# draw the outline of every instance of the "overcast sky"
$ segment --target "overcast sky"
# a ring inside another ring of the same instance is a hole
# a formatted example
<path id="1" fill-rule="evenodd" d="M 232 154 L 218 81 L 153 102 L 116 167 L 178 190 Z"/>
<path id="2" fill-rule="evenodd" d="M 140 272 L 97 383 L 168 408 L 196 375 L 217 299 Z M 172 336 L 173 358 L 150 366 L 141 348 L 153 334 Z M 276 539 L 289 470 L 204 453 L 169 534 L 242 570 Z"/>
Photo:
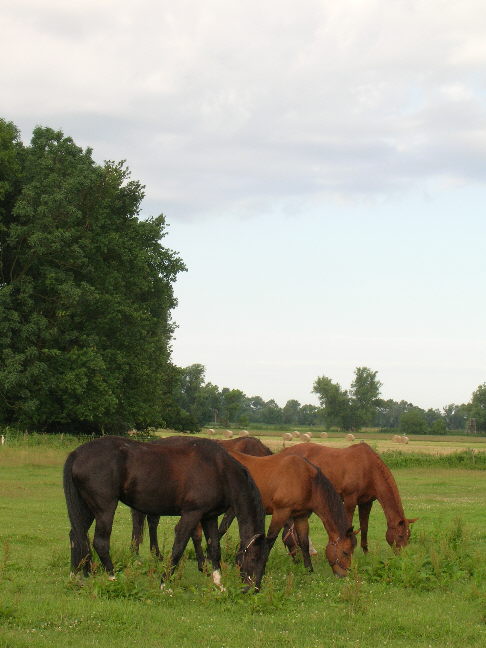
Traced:
<path id="1" fill-rule="evenodd" d="M 126 159 L 134 177 L 147 185 L 142 216 L 165 214 L 171 227 L 164 243 L 179 252 L 189 268 L 174 287 L 180 303 L 173 316 L 178 325 L 172 356 L 177 365 L 205 364 L 207 380 L 284 404 L 290 398 L 317 404 L 311 385 L 322 374 L 348 388 L 357 365 L 378 371 L 383 397 L 408 400 L 427 408 L 468 401 L 478 385 L 486 381 L 486 6 L 483 0 L 324 0 L 319 1 L 145 0 L 2 0 L 0 6 L 1 116 L 15 122 L 27 142 L 36 124 L 59 128 L 83 146 L 92 146 L 97 161 Z"/>

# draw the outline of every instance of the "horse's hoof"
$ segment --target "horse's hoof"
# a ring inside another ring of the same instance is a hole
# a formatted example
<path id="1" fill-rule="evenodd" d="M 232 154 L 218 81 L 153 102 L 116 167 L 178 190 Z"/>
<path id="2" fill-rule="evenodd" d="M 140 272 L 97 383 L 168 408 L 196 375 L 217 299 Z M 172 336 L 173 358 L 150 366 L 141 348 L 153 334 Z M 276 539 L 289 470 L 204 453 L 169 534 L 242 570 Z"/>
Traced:
<path id="1" fill-rule="evenodd" d="M 108 578 L 109 581 L 116 581 L 116 577 L 113 573 L 112 575 L 109 575 Z"/>

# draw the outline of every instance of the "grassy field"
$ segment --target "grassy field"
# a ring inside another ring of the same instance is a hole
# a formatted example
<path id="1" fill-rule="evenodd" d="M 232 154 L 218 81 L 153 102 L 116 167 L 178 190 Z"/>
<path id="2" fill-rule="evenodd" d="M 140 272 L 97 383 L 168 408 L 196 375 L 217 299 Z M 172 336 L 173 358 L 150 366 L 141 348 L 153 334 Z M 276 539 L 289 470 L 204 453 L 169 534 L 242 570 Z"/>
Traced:
<path id="1" fill-rule="evenodd" d="M 414 526 L 411 544 L 396 557 L 384 541 L 385 523 L 381 508 L 375 503 L 370 520 L 370 552 L 366 557 L 357 549 L 350 578 L 336 580 L 321 553 L 314 559 L 315 573 L 307 574 L 301 563 L 293 564 L 278 541 L 270 558 L 260 595 L 242 595 L 233 560 L 236 537 L 234 529 L 223 542 L 225 593 L 217 591 L 206 576 L 197 572 L 192 548 L 188 549 L 170 589 L 162 593 L 159 587 L 160 564 L 152 559 L 145 544 L 139 559 L 129 553 L 130 515 L 122 504 L 117 511 L 111 546 L 120 573 L 113 583 L 100 571 L 89 579 L 69 578 L 68 524 L 61 485 L 61 469 L 70 443 L 27 445 L 21 442 L 0 448 L 0 648 L 122 646 L 152 648 L 207 646 L 220 648 L 313 647 L 457 647 L 486 645 L 486 471 L 445 467 L 438 461 L 425 467 L 403 467 L 394 469 L 407 516 L 420 518 Z M 161 525 L 161 545 L 170 550 L 174 519 L 166 518 Z M 321 549 L 326 539 L 321 527 L 312 521 L 313 542 Z"/>

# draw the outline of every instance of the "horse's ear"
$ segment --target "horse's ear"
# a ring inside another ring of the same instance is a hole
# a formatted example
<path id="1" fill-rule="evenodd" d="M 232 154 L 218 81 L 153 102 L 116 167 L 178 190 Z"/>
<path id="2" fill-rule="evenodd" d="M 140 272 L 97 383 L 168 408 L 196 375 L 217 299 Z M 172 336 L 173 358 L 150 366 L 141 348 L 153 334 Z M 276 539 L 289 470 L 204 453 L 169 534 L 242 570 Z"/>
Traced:
<path id="1" fill-rule="evenodd" d="M 420 518 L 414 518 L 412 519 L 407 519 L 407 521 L 409 525 L 412 524 L 418 520 Z"/>

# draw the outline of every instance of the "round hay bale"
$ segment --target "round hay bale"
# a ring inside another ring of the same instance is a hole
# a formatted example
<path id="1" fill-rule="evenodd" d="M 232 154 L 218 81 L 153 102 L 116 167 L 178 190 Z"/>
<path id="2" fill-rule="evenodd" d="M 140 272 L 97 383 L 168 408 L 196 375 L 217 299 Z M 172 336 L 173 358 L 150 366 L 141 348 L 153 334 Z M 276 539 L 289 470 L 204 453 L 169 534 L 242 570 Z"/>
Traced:
<path id="1" fill-rule="evenodd" d="M 282 439 L 285 441 L 292 441 L 293 437 L 293 435 L 289 432 L 282 434 Z"/>
<path id="2" fill-rule="evenodd" d="M 402 439 L 402 443 L 407 444 L 409 443 L 409 438 L 407 436 L 403 436 Z"/>
<path id="3" fill-rule="evenodd" d="M 320 435 L 320 437 L 324 439 L 329 437 L 327 432 L 321 432 Z"/>
<path id="4" fill-rule="evenodd" d="M 300 436 L 300 432 L 296 430 L 295 430 L 291 433 L 294 438 L 299 438 Z"/>
<path id="5" fill-rule="evenodd" d="M 354 441 L 355 439 L 355 438 L 354 434 L 350 433 L 348 433 L 345 438 L 349 441 Z"/>
<path id="6" fill-rule="evenodd" d="M 207 432 L 210 436 L 214 435 L 215 434 L 215 430 L 211 428 L 212 429 L 208 429 Z"/>
<path id="7" fill-rule="evenodd" d="M 301 439 L 305 442 L 310 442 L 311 440 L 311 435 L 307 433 L 305 433 L 301 435 Z"/>
<path id="8" fill-rule="evenodd" d="M 249 432 L 246 430 L 242 430 L 241 432 L 240 430 L 239 436 L 243 437 L 247 437 L 249 436 Z"/>
<path id="9" fill-rule="evenodd" d="M 229 439 L 233 437 L 233 432 L 230 430 L 225 430 L 223 434 L 226 439 Z"/>

